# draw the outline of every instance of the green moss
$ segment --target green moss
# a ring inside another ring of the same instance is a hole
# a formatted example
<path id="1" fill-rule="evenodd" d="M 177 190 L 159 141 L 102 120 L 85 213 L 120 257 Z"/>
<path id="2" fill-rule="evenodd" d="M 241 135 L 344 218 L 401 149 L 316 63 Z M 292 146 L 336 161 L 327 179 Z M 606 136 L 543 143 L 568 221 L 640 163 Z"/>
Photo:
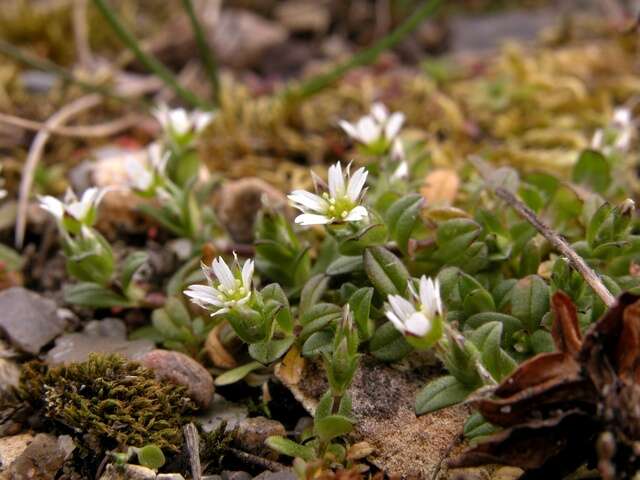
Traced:
<path id="1" fill-rule="evenodd" d="M 136 363 L 129 362 L 116 355 L 107 356 L 94 354 L 85 362 L 50 368 L 36 361 L 25 365 L 21 379 L 21 396 L 43 415 L 55 431 L 76 434 L 82 445 L 99 452 L 131 446 L 138 447 L 152 443 L 169 452 L 177 452 L 182 444 L 182 425 L 188 422 L 196 407 L 186 395 L 184 387 L 156 381 L 153 372 Z"/>

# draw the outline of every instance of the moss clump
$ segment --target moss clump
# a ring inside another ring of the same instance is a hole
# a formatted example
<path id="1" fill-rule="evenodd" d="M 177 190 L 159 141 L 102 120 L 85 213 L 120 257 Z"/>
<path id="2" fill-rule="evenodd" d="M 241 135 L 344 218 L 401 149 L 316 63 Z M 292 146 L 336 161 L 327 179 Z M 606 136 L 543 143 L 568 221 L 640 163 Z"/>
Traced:
<path id="1" fill-rule="evenodd" d="M 187 396 L 185 388 L 157 381 L 152 371 L 136 363 L 129 362 L 116 355 L 93 355 L 85 362 L 50 368 L 36 361 L 25 365 L 21 379 L 21 396 L 43 415 L 56 431 L 75 434 L 79 439 L 81 445 L 97 453 L 130 446 L 140 447 L 152 443 L 169 452 L 178 452 L 182 443 L 182 425 L 188 422 L 196 407 Z"/>

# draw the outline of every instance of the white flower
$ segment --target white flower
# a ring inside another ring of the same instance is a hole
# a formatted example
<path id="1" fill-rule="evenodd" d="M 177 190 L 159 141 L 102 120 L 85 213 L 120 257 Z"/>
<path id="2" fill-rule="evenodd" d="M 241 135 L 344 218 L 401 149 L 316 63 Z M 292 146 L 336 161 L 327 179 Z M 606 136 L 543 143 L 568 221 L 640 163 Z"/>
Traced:
<path id="1" fill-rule="evenodd" d="M 66 215 L 84 225 L 91 226 L 95 221 L 96 210 L 103 197 L 109 189 L 104 189 L 93 187 L 84 191 L 80 200 L 71 189 L 67 190 L 63 201 L 51 196 L 39 197 L 41 207 L 53 215 L 57 220 L 62 221 Z"/>
<path id="2" fill-rule="evenodd" d="M 398 165 L 392 174 L 391 177 L 392 180 L 405 180 L 409 178 L 409 165 L 407 161 L 405 152 L 404 147 L 401 140 L 396 138 L 393 143 L 391 150 L 391 159 L 398 162 Z"/>
<path id="3" fill-rule="evenodd" d="M 605 154 L 609 154 L 614 150 L 625 152 L 630 148 L 632 140 L 635 134 L 635 127 L 630 108 L 615 108 L 612 120 L 608 126 L 595 132 L 591 142 L 591 148 L 598 150 L 602 150 Z"/>
<path id="4" fill-rule="evenodd" d="M 398 135 L 405 120 L 404 114 L 400 112 L 390 114 L 385 106 L 381 103 L 374 103 L 371 108 L 370 114 L 362 117 L 355 123 L 351 123 L 344 120 L 339 121 L 339 126 L 351 137 L 355 140 L 367 146 L 386 151 Z"/>
<path id="5" fill-rule="evenodd" d="M 170 109 L 164 104 L 160 104 L 153 112 L 153 114 L 169 137 L 181 143 L 184 142 L 188 143 L 192 140 L 194 136 L 200 134 L 211 122 L 214 117 L 214 113 L 210 112 L 195 111 L 189 112 L 182 108 Z"/>
<path id="6" fill-rule="evenodd" d="M 234 271 L 228 266 L 222 257 L 215 258 L 210 267 L 203 264 L 202 268 L 209 285 L 191 285 L 184 293 L 195 303 L 203 308 L 216 310 L 211 315 L 218 315 L 228 312 L 233 306 L 245 304 L 250 300 L 252 292 L 252 278 L 254 270 L 254 261 L 249 259 L 245 261 L 244 265 L 240 268 L 237 256 L 234 252 Z"/>
<path id="7" fill-rule="evenodd" d="M 302 190 L 293 191 L 288 197 L 294 207 L 304 212 L 296 217 L 295 223 L 306 226 L 311 225 L 361 221 L 368 217 L 367 209 L 360 204 L 364 187 L 368 173 L 365 168 L 361 167 L 350 177 L 349 166 L 344 174 L 339 162 L 329 168 L 328 175 L 328 192 L 323 193 L 322 196 Z"/>
<path id="8" fill-rule="evenodd" d="M 143 192 L 148 192 L 159 183 L 164 174 L 169 157 L 169 152 L 163 152 L 162 146 L 158 143 L 153 142 L 147 149 L 147 156 L 146 161 L 142 161 L 138 156 L 131 155 L 126 158 L 125 165 L 129 182 L 134 189 Z"/>
<path id="9" fill-rule="evenodd" d="M 388 295 L 388 301 L 391 308 L 386 311 L 386 315 L 396 328 L 401 332 L 410 336 L 423 337 L 431 331 L 436 317 L 441 316 L 443 311 L 439 283 L 437 279 L 435 281 L 423 275 L 420 279 L 419 284 L 419 292 L 416 292 L 411 282 L 408 284 L 413 298 L 413 303 L 399 295 Z"/>

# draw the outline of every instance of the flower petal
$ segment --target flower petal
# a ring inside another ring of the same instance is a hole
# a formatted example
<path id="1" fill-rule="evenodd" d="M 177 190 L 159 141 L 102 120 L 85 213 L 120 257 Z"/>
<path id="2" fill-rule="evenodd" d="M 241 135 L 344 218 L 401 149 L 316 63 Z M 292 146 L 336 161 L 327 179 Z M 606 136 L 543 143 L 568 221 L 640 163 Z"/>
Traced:
<path id="1" fill-rule="evenodd" d="M 421 337 L 425 335 L 430 331 L 432 326 L 430 320 L 426 316 L 419 312 L 414 312 L 405 322 L 405 327 L 408 332 L 416 336 Z"/>
<path id="2" fill-rule="evenodd" d="M 339 198 L 344 196 L 345 192 L 345 183 L 341 165 L 340 162 L 338 162 L 330 167 L 329 166 L 328 175 L 328 184 L 330 196 L 335 199 L 335 198 Z"/>
<path id="3" fill-rule="evenodd" d="M 343 220 L 349 222 L 353 222 L 360 221 L 368 217 L 368 213 L 367 209 L 363 206 L 357 206 L 352 209 L 349 213 Z"/>
<path id="4" fill-rule="evenodd" d="M 396 137 L 400 130 L 405 120 L 404 114 L 400 112 L 395 112 L 390 116 L 388 121 L 385 127 L 385 136 L 388 140 L 392 140 Z"/>
<path id="5" fill-rule="evenodd" d="M 293 206 L 302 210 L 309 209 L 316 212 L 321 213 L 325 212 L 328 207 L 326 200 L 315 194 L 302 190 L 296 190 L 288 195 L 288 199 L 297 205 Z"/>
<path id="6" fill-rule="evenodd" d="M 236 286 L 235 278 L 231 270 L 222 257 L 218 257 L 213 261 L 212 265 L 212 269 L 215 275 L 218 279 L 224 289 L 230 290 L 234 290 Z"/>
<path id="7" fill-rule="evenodd" d="M 349 122 L 348 122 L 344 120 L 339 120 L 338 124 L 347 135 L 352 138 L 358 140 L 358 132 L 355 126 Z"/>
<path id="8" fill-rule="evenodd" d="M 365 144 L 369 144 L 374 142 L 379 139 L 382 132 L 382 129 L 380 125 L 374 121 L 372 117 L 367 116 L 360 119 L 357 124 L 358 137 L 361 142 Z"/>
<path id="9" fill-rule="evenodd" d="M 247 259 L 244 264 L 242 270 L 242 274 L 241 272 L 243 286 L 250 292 L 251 286 L 252 278 L 254 271 L 254 261 L 250 259 Z"/>
<path id="10" fill-rule="evenodd" d="M 352 202 L 357 202 L 359 198 L 367 178 L 368 172 L 363 166 L 357 170 L 349 180 L 347 188 L 347 195 Z"/>
<path id="11" fill-rule="evenodd" d="M 382 124 L 386 123 L 389 115 L 388 109 L 382 102 L 377 102 L 372 105 L 371 109 L 371 113 L 373 117 L 378 123 Z"/>
<path id="12" fill-rule="evenodd" d="M 312 214 L 300 214 L 295 219 L 295 223 L 303 226 L 320 225 L 328 224 L 332 222 L 332 218 L 328 217 L 324 215 Z"/>

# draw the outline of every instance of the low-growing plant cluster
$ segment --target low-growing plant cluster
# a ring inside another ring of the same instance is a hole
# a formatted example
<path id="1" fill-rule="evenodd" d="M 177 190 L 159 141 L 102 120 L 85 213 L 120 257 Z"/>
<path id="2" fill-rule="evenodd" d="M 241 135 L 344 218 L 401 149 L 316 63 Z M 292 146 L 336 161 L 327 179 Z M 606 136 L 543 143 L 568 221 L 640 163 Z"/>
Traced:
<path id="1" fill-rule="evenodd" d="M 580 154 L 569 180 L 541 172 L 519 172 L 509 167 L 495 167 L 476 157 L 460 172 L 434 168 L 425 145 L 403 138 L 404 115 L 377 103 L 359 121 L 338 124 L 359 148 L 362 165 L 334 163 L 325 176 L 311 173 L 315 191 L 294 190 L 287 196 L 297 215 L 267 205 L 256 215 L 254 257 L 241 260 L 232 247 L 227 255 L 215 255 L 209 243 L 221 230 L 211 210 L 203 207 L 211 186 L 200 180 L 201 163 L 194 145 L 214 115 L 161 108 L 156 113 L 163 128 L 163 138 L 148 147 L 148 164 L 128 164 L 132 191 L 148 200 L 141 209 L 172 234 L 191 242 L 191 259 L 166 283 L 166 305 L 152 312 L 150 324 L 132 334 L 199 357 L 208 334 L 215 325 L 227 324 L 234 339 L 244 345 L 251 361 L 221 374 L 216 381 L 219 385 L 240 381 L 253 371 L 269 372 L 288 354 L 322 362 L 329 386 L 316 408 L 313 424 L 298 443 L 280 436 L 267 439 L 268 446 L 295 459 L 295 466 L 301 473 L 319 460 L 324 466 L 347 465 L 348 435 L 356 425 L 349 392 L 361 355 L 370 355 L 385 363 L 399 362 L 416 350 L 433 352 L 443 365 L 443 374 L 429 382 L 417 395 L 414 409 L 420 415 L 463 402 L 480 388 L 498 385 L 525 361 L 538 354 L 553 351 L 551 297 L 563 291 L 576 307 L 581 331 L 602 317 L 614 296 L 639 288 L 640 243 L 633 201 L 625 197 L 631 148 L 630 111 L 620 110 L 611 124 L 595 134 L 593 145 Z M 145 253 L 134 253 L 117 266 L 109 243 L 94 229 L 99 202 L 108 192 L 90 188 L 79 200 L 71 193 L 62 201 L 46 196 L 41 205 L 56 217 L 70 275 L 79 281 L 66 292 L 68 302 L 95 308 L 143 306 L 148 292 L 136 281 L 136 272 L 146 261 Z M 56 383 L 46 382 L 44 395 L 55 395 L 46 404 L 68 424 L 76 418 L 68 409 L 74 401 L 62 400 L 70 392 L 56 390 Z M 464 427 L 468 438 L 484 436 L 497 429 L 475 412 Z M 167 448 L 163 437 L 152 442 Z M 186 298 L 197 307 L 188 309 Z"/>

